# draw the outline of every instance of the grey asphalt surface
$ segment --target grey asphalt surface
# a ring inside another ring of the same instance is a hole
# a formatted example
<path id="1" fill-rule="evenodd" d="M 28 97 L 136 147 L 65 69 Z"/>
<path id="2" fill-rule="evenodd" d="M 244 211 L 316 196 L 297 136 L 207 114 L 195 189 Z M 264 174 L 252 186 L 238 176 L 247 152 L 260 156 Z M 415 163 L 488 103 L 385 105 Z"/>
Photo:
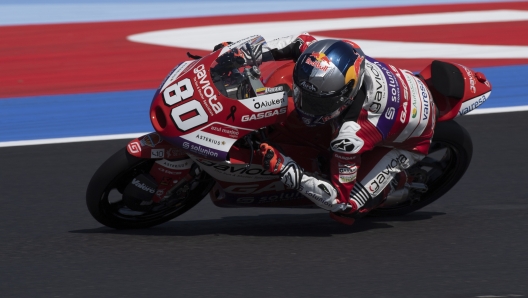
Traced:
<path id="1" fill-rule="evenodd" d="M 92 174 L 105 159 L 126 144 L 126 140 L 20 147 L 0 148 L 0 297 L 528 297 L 528 198 L 527 194 L 528 142 L 528 111 L 501 114 L 466 116 L 458 120 L 472 135 L 474 143 L 473 162 L 464 178 L 447 195 L 424 209 L 404 217 L 364 219 L 351 227 L 337 224 L 324 212 L 317 210 L 271 209 L 222 209 L 205 200 L 176 220 L 147 230 L 117 231 L 102 226 L 91 217 L 85 206 L 85 191 Z"/>

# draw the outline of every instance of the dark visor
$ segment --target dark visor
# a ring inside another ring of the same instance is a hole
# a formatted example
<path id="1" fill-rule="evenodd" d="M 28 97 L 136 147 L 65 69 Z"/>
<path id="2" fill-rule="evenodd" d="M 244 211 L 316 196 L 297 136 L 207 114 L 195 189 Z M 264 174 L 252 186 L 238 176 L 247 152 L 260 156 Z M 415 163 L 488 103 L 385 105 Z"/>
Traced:
<path id="1" fill-rule="evenodd" d="M 294 94 L 294 96 L 299 97 L 295 99 L 298 101 L 298 107 L 304 112 L 311 115 L 316 116 L 324 116 L 334 112 L 342 106 L 347 103 L 350 95 L 352 91 L 353 81 L 339 90 L 333 95 L 319 95 L 305 90 L 298 85 L 297 90 L 298 94 Z"/>
<path id="2" fill-rule="evenodd" d="M 311 93 L 306 92 L 301 89 L 298 95 L 298 105 L 303 112 L 316 116 L 323 116 L 334 112 L 346 103 L 346 100 L 341 100 L 343 96 L 338 95 L 331 97 L 322 97 L 310 94 Z"/>

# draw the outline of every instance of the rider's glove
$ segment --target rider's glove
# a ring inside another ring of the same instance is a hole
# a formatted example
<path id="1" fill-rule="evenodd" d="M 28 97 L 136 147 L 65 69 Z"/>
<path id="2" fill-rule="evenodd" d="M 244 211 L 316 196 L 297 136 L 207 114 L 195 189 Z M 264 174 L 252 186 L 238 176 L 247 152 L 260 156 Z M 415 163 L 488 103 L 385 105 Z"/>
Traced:
<path id="1" fill-rule="evenodd" d="M 285 156 L 280 153 L 277 149 L 271 146 L 266 143 L 262 143 L 260 146 L 260 150 L 262 157 L 263 168 L 267 170 L 273 174 L 280 174 L 283 168 L 285 160 Z"/>
<path id="2" fill-rule="evenodd" d="M 214 67 L 214 71 L 220 74 L 230 73 L 231 71 L 245 65 L 246 61 L 244 58 L 244 54 L 239 50 L 235 48 L 235 49 L 230 50 L 223 54 L 219 56 L 216 60 L 218 64 Z"/>
<path id="3" fill-rule="evenodd" d="M 224 47 L 229 45 L 233 43 L 231 42 L 223 42 L 219 44 L 218 44 L 214 47 L 213 51 L 216 51 L 223 48 Z"/>
<path id="4" fill-rule="evenodd" d="M 286 156 L 281 153 L 275 148 L 265 143 L 260 144 L 260 150 L 262 157 L 262 162 L 264 169 L 274 174 L 280 175 L 281 180 L 288 188 L 297 190 L 301 187 L 301 182 L 304 172 L 302 168 L 294 161 L 290 158 Z"/>

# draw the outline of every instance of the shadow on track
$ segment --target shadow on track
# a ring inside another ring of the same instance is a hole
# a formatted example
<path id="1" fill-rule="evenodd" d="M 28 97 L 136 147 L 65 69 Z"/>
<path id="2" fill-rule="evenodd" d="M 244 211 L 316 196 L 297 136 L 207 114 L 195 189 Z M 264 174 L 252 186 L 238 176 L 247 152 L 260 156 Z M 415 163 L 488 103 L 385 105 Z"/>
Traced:
<path id="1" fill-rule="evenodd" d="M 158 236 L 189 236 L 212 235 L 232 235 L 272 237 L 282 236 L 305 237 L 329 237 L 336 234 L 351 234 L 380 229 L 392 228 L 393 226 L 385 222 L 405 222 L 426 220 L 436 216 L 442 215 L 446 213 L 434 212 L 416 212 L 406 216 L 396 217 L 390 217 L 364 218 L 358 221 L 352 226 L 339 224 L 329 218 L 327 214 L 307 214 L 301 215 L 281 214 L 250 216 L 232 216 L 219 219 L 187 221 L 172 221 L 159 226 L 148 229 L 130 230 L 117 230 L 105 227 L 70 231 L 72 233 L 91 233 Z"/>

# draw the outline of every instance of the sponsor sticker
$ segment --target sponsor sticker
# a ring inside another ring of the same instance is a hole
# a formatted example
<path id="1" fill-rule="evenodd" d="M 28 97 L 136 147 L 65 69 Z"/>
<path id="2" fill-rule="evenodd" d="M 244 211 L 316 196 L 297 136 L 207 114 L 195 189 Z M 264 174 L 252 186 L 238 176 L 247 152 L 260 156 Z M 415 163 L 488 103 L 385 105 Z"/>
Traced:
<path id="1" fill-rule="evenodd" d="M 151 158 L 164 158 L 165 153 L 165 149 L 151 149 Z"/>
<path id="2" fill-rule="evenodd" d="M 355 181 L 357 177 L 357 174 L 355 173 L 353 174 L 343 175 L 339 175 L 339 182 L 342 183 L 350 183 Z"/>
<path id="3" fill-rule="evenodd" d="M 317 52 L 313 52 L 306 58 L 305 63 L 313 67 L 323 71 L 325 72 L 332 66 L 331 61 L 324 53 Z"/>
<path id="4" fill-rule="evenodd" d="M 463 103 L 458 113 L 458 116 L 464 115 L 470 112 L 478 107 L 486 101 L 488 96 L 489 96 L 490 92 L 487 93 L 483 95 L 469 100 Z"/>
<path id="5" fill-rule="evenodd" d="M 133 142 L 128 144 L 128 149 L 131 153 L 136 154 L 141 152 L 141 146 L 139 142 L 135 141 Z"/>
<path id="6" fill-rule="evenodd" d="M 218 100 L 215 93 L 214 89 L 211 85 L 206 72 L 205 68 L 206 67 L 202 64 L 198 66 L 192 71 L 197 75 L 194 79 L 195 83 L 198 87 L 198 91 L 202 99 L 206 100 L 213 109 L 215 114 L 219 114 L 223 109 L 222 104 Z"/>
<path id="7" fill-rule="evenodd" d="M 269 111 L 247 115 L 243 115 L 241 119 L 242 122 L 246 122 L 250 121 L 259 120 L 271 117 L 281 115 L 279 114 L 284 114 L 287 112 L 287 108 L 281 108 L 271 111 Z"/>
<path id="8" fill-rule="evenodd" d="M 206 129 L 204 131 L 222 136 L 237 139 L 240 137 L 240 131 L 239 129 L 235 127 L 231 127 L 218 124 L 213 124 L 215 125 L 212 125 Z"/>

